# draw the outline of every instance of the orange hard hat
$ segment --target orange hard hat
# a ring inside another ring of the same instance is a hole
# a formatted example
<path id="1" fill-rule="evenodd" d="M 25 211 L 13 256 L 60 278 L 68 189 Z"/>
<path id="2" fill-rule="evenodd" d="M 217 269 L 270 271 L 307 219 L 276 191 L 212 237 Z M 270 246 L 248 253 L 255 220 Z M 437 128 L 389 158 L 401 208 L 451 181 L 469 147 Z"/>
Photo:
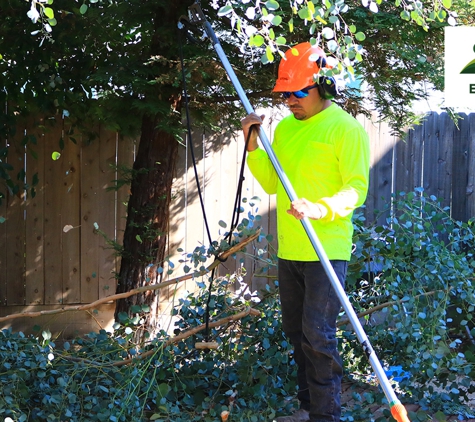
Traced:
<path id="1" fill-rule="evenodd" d="M 331 68 L 326 62 L 326 56 L 323 50 L 317 46 L 312 46 L 310 42 L 305 42 L 297 45 L 286 51 L 285 56 L 280 63 L 278 71 L 278 77 L 273 92 L 294 92 L 315 84 L 317 75 L 322 67 Z"/>

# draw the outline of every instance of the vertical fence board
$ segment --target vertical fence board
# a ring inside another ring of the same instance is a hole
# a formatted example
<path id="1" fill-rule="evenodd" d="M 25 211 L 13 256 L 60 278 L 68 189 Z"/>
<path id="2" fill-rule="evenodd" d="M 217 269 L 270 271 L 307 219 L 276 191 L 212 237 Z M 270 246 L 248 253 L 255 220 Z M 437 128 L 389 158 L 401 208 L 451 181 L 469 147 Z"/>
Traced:
<path id="1" fill-rule="evenodd" d="M 425 192 L 435 196 L 440 199 L 443 206 L 449 206 L 451 201 L 452 162 L 453 132 L 453 125 L 447 114 L 438 115 L 432 112 L 424 125 L 423 137 L 424 141 L 423 150 L 423 167 L 424 171 L 423 178 L 423 186 Z"/>
<path id="2" fill-rule="evenodd" d="M 44 199 L 45 257 L 44 261 L 45 277 L 45 304 L 63 304 L 62 247 L 61 242 L 63 225 L 62 204 L 64 200 L 60 183 L 62 179 L 62 158 L 55 160 L 51 157 L 54 152 L 62 152 L 60 146 L 60 142 L 62 138 L 62 125 L 46 122 L 45 126 L 44 141 L 46 146 L 45 151 L 45 195 Z"/>
<path id="3" fill-rule="evenodd" d="M 90 143 L 83 139 L 81 154 L 81 165 L 82 169 L 81 176 L 81 303 L 89 303 L 95 300 L 99 297 L 99 281 L 98 277 L 99 269 L 99 262 L 97 258 L 99 243 L 99 236 L 96 232 L 94 223 L 97 223 L 101 229 L 98 219 L 101 202 L 99 187 L 97 182 L 100 176 L 99 171 L 100 144 L 97 139 L 90 141 Z"/>
<path id="4" fill-rule="evenodd" d="M 415 187 L 420 187 L 422 182 L 421 176 L 422 144 L 421 133 L 422 135 L 422 126 L 417 126 L 408 132 L 406 139 L 398 141 L 396 148 L 396 167 L 394 184 L 395 186 L 395 192 L 406 192 L 413 191 Z"/>
<path id="5" fill-rule="evenodd" d="M 100 139 L 96 140 L 100 146 L 100 160 L 99 165 L 100 169 L 98 182 L 99 182 L 98 198 L 100 202 L 98 217 L 98 223 L 102 231 L 108 239 L 115 240 L 116 210 L 116 194 L 115 190 L 109 188 L 113 187 L 113 181 L 117 179 L 116 167 L 117 143 L 117 137 L 115 133 L 102 129 L 100 133 Z M 98 243 L 98 248 L 99 267 L 98 278 L 99 298 L 107 296 L 116 290 L 116 281 L 115 277 L 116 267 L 116 259 L 114 249 L 109 245 L 104 237 L 100 236 Z"/>
<path id="6" fill-rule="evenodd" d="M 184 259 L 188 260 L 187 264 L 193 271 L 198 270 L 201 265 L 207 266 L 210 262 L 202 263 L 195 268 L 193 263 L 184 256 L 193 253 L 195 248 L 203 245 L 207 247 L 209 243 L 197 183 L 198 183 L 203 197 L 203 201 L 207 201 L 204 195 L 206 187 L 206 170 L 204 156 L 206 152 L 206 137 L 202 129 L 196 129 L 191 135 L 191 141 L 187 136 L 185 145 L 179 148 L 178 154 L 179 158 L 176 169 L 176 176 L 173 186 L 174 198 L 171 203 L 170 214 L 171 219 L 169 227 L 170 238 L 168 240 L 168 253 L 177 270 L 169 277 L 175 277 L 180 274 L 183 267 L 178 261 Z M 171 309 L 177 302 L 177 298 L 185 291 L 195 291 L 197 279 L 188 280 L 158 291 L 158 297 L 160 312 L 166 315 L 170 315 Z M 196 180 L 193 159 L 194 155 L 198 180 Z M 207 276 L 201 279 L 207 283 Z M 208 220 L 209 225 L 214 223 Z M 184 252 L 179 252 L 179 248 Z M 210 191 L 206 192 L 211 195 Z"/>
<path id="7" fill-rule="evenodd" d="M 468 219 L 467 211 L 469 207 L 467 203 L 468 198 L 467 193 L 470 157 L 471 152 L 470 149 L 470 125 L 466 123 L 467 115 L 461 114 L 462 119 L 459 123 L 459 130 L 456 129 L 452 130 L 453 142 L 453 151 L 454 171 L 452 183 L 452 211 L 452 218 L 463 221 Z M 454 124 L 450 122 L 453 128 Z"/>
<path id="8" fill-rule="evenodd" d="M 201 161 L 199 164 L 202 171 L 202 191 L 204 202 L 204 208 L 208 225 L 209 233 L 212 239 L 216 239 L 219 229 L 217 223 L 219 220 L 219 208 L 217 208 L 217 198 L 219 194 L 220 175 L 219 158 L 213 152 L 213 143 L 210 136 L 205 136 L 203 140 L 203 153 Z M 206 246 L 209 246 L 209 242 L 208 233 L 204 227 L 204 232 L 203 241 Z M 195 216 L 196 220 L 199 221 L 204 219 L 203 212 Z M 218 139 L 222 136 L 218 135 Z"/>
<path id="9" fill-rule="evenodd" d="M 406 139 L 398 141 L 395 147 L 395 153 L 394 151 L 395 159 L 395 175 L 397 175 L 394 180 L 394 188 L 396 194 L 402 191 L 406 191 L 409 184 L 408 180 L 411 178 L 412 173 L 411 159 L 412 134 L 408 132 Z"/>
<path id="10" fill-rule="evenodd" d="M 238 191 L 238 186 L 242 160 L 243 156 L 244 142 L 241 142 L 239 135 L 229 133 L 221 135 L 219 144 L 225 146 L 218 152 L 219 160 L 216 164 L 219 165 L 219 190 L 216 197 L 216 203 L 222 202 L 219 207 L 219 211 L 213 224 L 216 225 L 219 220 L 224 221 L 227 225 L 226 229 L 220 228 L 220 234 L 219 239 L 223 238 L 225 233 L 231 230 L 231 225 L 236 222 L 237 215 L 234 205 L 238 210 L 243 206 L 243 202 L 236 203 L 236 198 Z M 219 269 L 219 275 L 232 274 L 243 266 L 247 268 L 246 257 L 239 256 L 239 258 L 229 257 L 226 262 L 221 265 Z M 243 213 L 239 213 L 239 223 L 244 218 L 248 218 L 246 207 Z M 242 194 L 242 198 L 248 198 L 243 186 Z M 238 262 L 240 257 L 244 262 Z M 221 198 L 228 198 L 223 202 Z"/>
<path id="11" fill-rule="evenodd" d="M 475 196 L 474 192 L 475 186 L 475 113 L 466 116 L 466 122 L 465 122 L 468 126 L 468 130 L 467 134 L 469 141 L 468 175 L 467 186 L 466 192 L 467 198 L 467 211 L 466 218 L 467 220 L 475 217 Z"/>
<path id="12" fill-rule="evenodd" d="M 187 243 L 186 233 L 187 207 L 188 194 L 186 184 L 187 186 L 188 177 L 192 177 L 192 173 L 188 169 L 188 162 L 189 154 L 187 137 L 185 145 L 179 145 L 176 172 L 172 188 L 172 200 L 170 206 L 170 224 L 168 228 L 167 249 L 167 255 L 171 256 L 172 261 L 177 264 L 178 273 L 183 266 L 178 264 L 179 260 L 185 258 L 178 252 L 178 248 L 182 248 L 184 253 L 192 252 Z M 159 304 L 159 311 L 161 314 L 170 315 L 172 305 L 176 288 L 186 289 L 193 283 L 193 279 L 180 283 L 180 286 L 173 286 L 167 289 L 162 289 L 157 292 Z M 192 139 L 199 137 L 199 134 L 193 132 Z M 162 327 L 165 329 L 171 328 L 169 327 Z M 192 266 L 188 263 L 187 265 Z"/>
<path id="13" fill-rule="evenodd" d="M 422 184 L 418 186 L 423 187 L 425 192 L 435 192 L 437 189 L 437 179 L 433 177 L 432 173 L 437 171 L 439 156 L 439 149 L 441 132 L 441 128 L 437 125 L 438 117 L 437 113 L 431 113 L 425 120 L 423 127 L 419 127 L 422 131 L 418 137 L 421 139 L 422 157 L 422 168 L 424 169 L 422 177 Z"/>
<path id="14" fill-rule="evenodd" d="M 383 224 L 388 216 L 387 210 L 389 209 L 388 205 L 390 202 L 393 185 L 393 160 L 396 141 L 395 137 L 391 135 L 388 126 L 380 122 L 374 123 L 367 118 L 362 121 L 371 141 L 371 146 L 370 151 L 371 155 L 370 164 L 370 179 L 367 198 L 365 202 L 365 216 L 368 221 L 372 221 L 376 217 L 378 217 L 378 224 Z"/>
<path id="15" fill-rule="evenodd" d="M 423 160 L 424 148 L 425 140 L 423 136 L 424 132 L 424 126 L 422 125 L 417 126 L 411 131 L 413 136 L 412 140 L 411 150 L 412 148 L 412 164 L 413 168 L 412 173 L 412 180 L 409 180 L 409 184 L 406 191 L 407 192 L 413 191 L 415 189 L 423 186 Z"/>
<path id="16" fill-rule="evenodd" d="M 62 266 L 64 298 L 63 303 L 71 304 L 76 303 L 81 303 L 80 276 L 80 236 L 81 230 L 80 207 L 81 183 L 81 164 L 80 160 L 81 150 L 80 144 L 75 140 L 74 136 L 69 136 L 70 129 L 69 122 L 65 122 L 63 134 L 65 146 L 61 159 L 61 169 L 62 217 L 62 230 L 61 234 L 62 246 Z M 64 229 L 66 224 L 74 228 L 65 232 Z"/>
<path id="17" fill-rule="evenodd" d="M 6 276 L 6 297 L 8 305 L 23 305 L 25 301 L 25 264 L 24 260 L 26 236 L 24 193 L 21 189 L 17 194 L 7 194 L 6 225 L 6 261 L 7 265 Z M 25 167 L 25 149 L 23 144 L 24 132 L 25 129 L 23 125 L 17 129 L 15 137 L 8 141 L 10 145 L 7 159 L 9 164 L 13 166 L 11 173 L 12 179 L 16 182 L 20 171 Z"/>
<path id="18" fill-rule="evenodd" d="M 453 146 L 453 136 L 455 127 L 448 114 L 439 115 L 439 119 L 443 119 L 443 132 L 440 138 L 439 149 L 439 155 L 437 165 L 438 165 L 437 170 L 438 179 L 437 186 L 437 192 L 436 196 L 443 201 L 443 206 L 451 206 L 453 200 L 452 189 L 453 191 L 452 181 L 454 176 L 454 172 L 457 166 L 454 167 L 453 156 L 454 151 Z M 468 171 L 466 167 L 464 171 Z"/>
<path id="19" fill-rule="evenodd" d="M 27 136 L 36 138 L 36 145 L 33 143 L 28 144 L 26 159 L 27 169 L 27 176 L 30 180 L 36 173 L 38 178 L 38 184 L 35 188 L 36 195 L 33 197 L 29 191 L 26 203 L 26 253 L 25 257 L 26 275 L 26 305 L 39 305 L 45 303 L 45 274 L 44 270 L 45 248 L 44 206 L 45 180 L 44 174 L 45 154 L 45 143 L 42 129 L 38 128 L 38 121 L 31 120 L 27 126 Z"/>

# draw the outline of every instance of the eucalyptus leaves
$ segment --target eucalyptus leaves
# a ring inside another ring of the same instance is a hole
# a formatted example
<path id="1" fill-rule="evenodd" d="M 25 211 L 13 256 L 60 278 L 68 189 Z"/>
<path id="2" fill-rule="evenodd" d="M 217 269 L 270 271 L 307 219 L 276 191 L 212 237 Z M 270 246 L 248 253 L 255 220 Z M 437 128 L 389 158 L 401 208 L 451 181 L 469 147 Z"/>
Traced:
<path id="1" fill-rule="evenodd" d="M 291 0 L 291 2 L 274 0 L 263 1 L 237 0 L 228 0 L 225 2 L 213 1 L 214 8 L 219 8 L 217 15 L 230 18 L 232 27 L 240 33 L 249 46 L 263 50 L 261 60 L 264 64 L 274 62 L 277 53 L 283 57 L 285 49 L 290 45 L 296 26 L 307 28 L 311 43 L 320 46 L 335 59 L 332 74 L 340 74 L 345 78 L 353 78 L 355 74 L 355 65 L 363 60 L 364 54 L 363 42 L 367 36 L 352 21 L 352 13 L 358 8 L 366 8 L 369 16 L 378 12 L 384 0 L 363 0 L 357 5 L 341 0 Z M 452 5 L 451 0 L 438 0 L 433 3 L 418 1 L 410 1 L 396 0 L 394 4 L 400 10 L 399 17 L 406 21 L 412 21 L 427 31 L 432 23 L 446 22 L 451 25 L 456 25 L 456 12 L 450 10 Z"/>

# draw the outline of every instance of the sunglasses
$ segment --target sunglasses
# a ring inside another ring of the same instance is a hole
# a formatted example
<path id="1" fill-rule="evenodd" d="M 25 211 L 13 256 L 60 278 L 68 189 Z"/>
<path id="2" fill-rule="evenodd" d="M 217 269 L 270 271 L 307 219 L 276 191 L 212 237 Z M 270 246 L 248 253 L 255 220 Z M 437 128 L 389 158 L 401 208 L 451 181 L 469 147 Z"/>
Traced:
<path id="1" fill-rule="evenodd" d="M 314 89 L 312 88 L 317 88 L 317 85 L 312 85 L 314 86 L 307 87 L 302 89 L 298 91 L 290 92 L 282 92 L 282 95 L 284 99 L 289 99 L 292 94 L 297 98 L 299 99 L 307 97 L 309 94 L 309 90 Z"/>

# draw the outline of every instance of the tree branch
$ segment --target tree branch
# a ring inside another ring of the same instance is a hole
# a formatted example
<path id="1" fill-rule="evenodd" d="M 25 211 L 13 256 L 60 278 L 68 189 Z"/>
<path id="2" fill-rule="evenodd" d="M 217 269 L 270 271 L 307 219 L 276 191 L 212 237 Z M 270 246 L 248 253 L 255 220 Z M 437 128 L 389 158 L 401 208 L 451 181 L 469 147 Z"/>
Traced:
<path id="1" fill-rule="evenodd" d="M 202 324 L 192 328 L 164 342 L 158 347 L 131 358 L 119 361 L 110 362 L 106 363 L 94 361 L 88 359 L 84 359 L 61 355 L 61 357 L 67 360 L 100 366 L 114 366 L 116 367 L 126 365 L 153 355 L 158 350 L 179 342 L 196 334 L 206 328 L 206 324 Z M 244 310 L 234 315 L 231 315 L 221 319 L 209 322 L 208 327 L 213 328 L 237 321 L 249 315 L 256 316 L 260 315 L 259 311 L 251 307 L 247 307 Z"/>
<path id="2" fill-rule="evenodd" d="M 208 273 L 215 268 L 223 261 L 233 254 L 237 252 L 257 238 L 260 234 L 260 230 L 239 243 L 233 246 L 229 249 L 220 253 L 213 263 L 208 266 L 205 270 L 182 276 L 176 278 L 168 281 L 153 285 L 149 285 L 134 289 L 127 292 L 111 295 L 87 304 L 64 307 L 59 309 L 30 312 L 23 312 L 0 317 L 0 322 L 20 318 L 31 318 L 48 315 L 59 314 L 67 312 L 87 311 L 100 305 L 111 301 L 115 301 L 148 291 L 158 290 L 172 285 L 176 285 L 182 282 L 193 278 L 202 276 Z"/>
<path id="3" fill-rule="evenodd" d="M 365 316 L 376 312 L 388 307 L 406 302 L 408 300 L 403 298 L 398 300 L 383 303 L 364 311 L 357 314 L 358 318 L 361 318 Z M 432 291 L 420 294 L 413 297 L 415 299 L 422 297 L 426 297 L 431 296 L 443 290 L 435 290 L 437 291 Z M 340 327 L 349 323 L 350 322 L 348 317 L 345 317 L 337 322 L 337 327 Z"/>

